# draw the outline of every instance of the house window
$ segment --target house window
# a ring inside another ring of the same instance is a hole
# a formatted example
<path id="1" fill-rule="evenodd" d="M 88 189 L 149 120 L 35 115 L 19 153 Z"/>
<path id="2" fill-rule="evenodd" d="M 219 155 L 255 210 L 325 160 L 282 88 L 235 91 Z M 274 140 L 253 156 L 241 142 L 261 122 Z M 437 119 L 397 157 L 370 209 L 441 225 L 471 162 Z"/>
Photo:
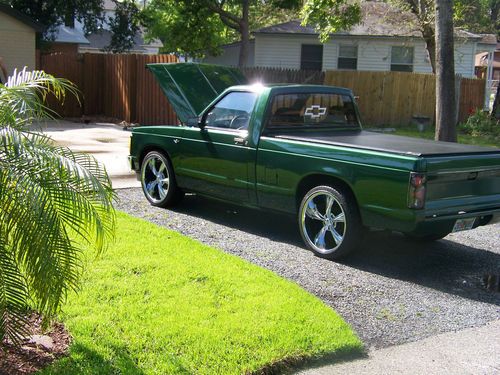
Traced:
<path id="1" fill-rule="evenodd" d="M 393 46 L 391 52 L 391 71 L 413 72 L 413 68 L 414 48 L 412 47 L 405 47 Z"/>
<path id="2" fill-rule="evenodd" d="M 353 70 L 357 70 L 357 65 L 358 47 L 351 45 L 339 45 L 338 69 Z"/>
<path id="3" fill-rule="evenodd" d="M 303 44 L 301 47 L 301 69 L 308 70 L 322 70 L 323 50 L 323 45 L 311 45 Z"/>

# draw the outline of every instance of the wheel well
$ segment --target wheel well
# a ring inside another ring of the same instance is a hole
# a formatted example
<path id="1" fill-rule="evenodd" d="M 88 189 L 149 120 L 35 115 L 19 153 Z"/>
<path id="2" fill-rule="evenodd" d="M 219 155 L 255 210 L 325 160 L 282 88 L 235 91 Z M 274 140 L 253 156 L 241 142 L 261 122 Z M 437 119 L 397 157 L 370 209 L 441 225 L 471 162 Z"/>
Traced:
<path id="1" fill-rule="evenodd" d="M 357 209 L 359 213 L 359 206 L 357 200 L 351 187 L 346 182 L 339 178 L 333 176 L 314 174 L 316 175 L 310 175 L 301 180 L 297 187 L 296 192 L 296 209 L 298 213 L 301 202 L 304 196 L 308 191 L 316 186 L 325 185 L 340 189 L 343 192 L 350 195 L 350 196 L 356 204 Z"/>
<path id="2" fill-rule="evenodd" d="M 139 158 L 139 168 L 141 168 L 142 162 L 145 157 L 148 153 L 152 151 L 156 151 L 161 153 L 165 155 L 169 160 L 171 163 L 171 159 L 169 155 L 165 150 L 158 146 L 155 146 L 151 145 L 144 148 L 141 152 Z"/>

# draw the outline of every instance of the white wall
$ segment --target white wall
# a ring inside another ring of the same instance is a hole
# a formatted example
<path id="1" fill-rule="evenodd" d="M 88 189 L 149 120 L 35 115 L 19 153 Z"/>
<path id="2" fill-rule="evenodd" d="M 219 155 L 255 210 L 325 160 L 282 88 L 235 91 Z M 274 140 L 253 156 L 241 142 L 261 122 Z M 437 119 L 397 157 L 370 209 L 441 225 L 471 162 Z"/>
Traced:
<path id="1" fill-rule="evenodd" d="M 206 63 L 222 65 L 229 66 L 238 66 L 240 48 L 239 44 L 234 45 L 224 46 L 223 49 L 222 54 L 217 56 L 209 56 L 209 55 L 202 59 L 202 62 Z M 254 43 L 250 41 L 249 46 L 246 67 L 254 67 Z"/>
<path id="2" fill-rule="evenodd" d="M 387 38 L 340 36 L 335 36 L 323 46 L 323 70 L 337 70 L 339 44 L 358 44 L 358 70 L 365 71 L 389 71 L 391 62 L 391 46 L 414 46 L 414 73 L 431 73 L 432 71 L 424 40 L 397 38 Z M 276 35 L 269 35 L 257 34 L 255 40 L 255 66 L 274 67 L 300 69 L 301 44 L 319 44 L 318 36 Z M 474 62 L 475 42 L 456 41 L 455 51 L 456 73 L 468 77 L 474 77 Z"/>
<path id="3" fill-rule="evenodd" d="M 278 35 L 267 35 L 257 34 L 255 38 L 255 66 L 272 67 L 295 69 L 300 69 L 301 45 L 304 44 L 320 44 L 319 39 L 314 36 Z M 324 48 L 324 54 L 326 49 Z"/>
<path id="4" fill-rule="evenodd" d="M 464 77 L 474 77 L 475 56 L 477 43 L 473 42 L 459 41 L 455 41 L 455 52 L 454 56 L 455 60 L 455 73 L 460 74 Z"/>

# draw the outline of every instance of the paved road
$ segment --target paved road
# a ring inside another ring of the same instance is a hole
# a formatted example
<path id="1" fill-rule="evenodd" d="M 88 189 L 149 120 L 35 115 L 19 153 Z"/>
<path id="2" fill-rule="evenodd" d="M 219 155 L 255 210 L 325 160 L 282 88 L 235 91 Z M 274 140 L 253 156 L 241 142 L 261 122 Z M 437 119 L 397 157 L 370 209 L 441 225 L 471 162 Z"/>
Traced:
<path id="1" fill-rule="evenodd" d="M 347 374 L 366 375 L 377 375 L 398 374 L 411 375 L 416 374 L 420 375 L 439 374 L 445 375 L 456 374 L 500 374 L 500 320 L 478 328 L 442 334 L 419 341 L 381 349 L 370 352 L 367 358 L 353 360 L 327 364 L 323 361 L 310 364 L 307 369 L 298 371 L 297 375 L 343 375 Z"/>
<path id="2" fill-rule="evenodd" d="M 107 171 L 111 178 L 114 188 L 136 187 L 141 185 L 136 179 L 135 174 L 130 169 L 127 158 L 129 147 L 130 132 L 123 130 L 120 126 L 110 123 L 92 123 L 88 124 L 65 121 L 50 121 L 40 124 L 34 125 L 34 129 L 41 129 L 56 142 L 61 145 L 70 147 L 74 151 L 86 152 L 91 154 L 100 162 L 106 166 Z"/>

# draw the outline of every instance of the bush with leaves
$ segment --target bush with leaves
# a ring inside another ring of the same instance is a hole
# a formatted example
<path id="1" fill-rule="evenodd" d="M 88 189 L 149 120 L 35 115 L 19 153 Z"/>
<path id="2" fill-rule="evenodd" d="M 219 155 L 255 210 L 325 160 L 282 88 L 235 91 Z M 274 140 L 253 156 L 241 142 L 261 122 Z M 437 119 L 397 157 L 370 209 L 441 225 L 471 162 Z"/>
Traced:
<path id="1" fill-rule="evenodd" d="M 495 136 L 500 136 L 500 123 L 495 119 L 490 116 L 490 114 L 480 109 L 475 109 L 469 117 L 466 122 L 459 125 L 459 128 L 463 133 L 472 135 L 473 136 L 480 136 L 484 135 Z"/>
<path id="2" fill-rule="evenodd" d="M 89 247 L 100 253 L 114 234 L 115 218 L 112 202 L 114 196 L 109 178 L 104 168 L 90 155 L 72 152 L 67 148 L 55 145 L 49 137 L 40 132 L 32 131 L 31 126 L 34 120 L 50 117 L 54 114 L 43 104 L 47 95 L 53 95 L 63 102 L 66 92 L 76 95 L 78 91 L 69 81 L 55 78 L 41 71 L 29 71 L 25 69 L 9 78 L 5 85 L 0 84 L 0 339 L 7 338 L 16 343 L 27 334 L 27 313 L 33 309 L 50 318 L 58 311 L 70 290 L 76 290 L 82 270 L 82 252 Z"/>

